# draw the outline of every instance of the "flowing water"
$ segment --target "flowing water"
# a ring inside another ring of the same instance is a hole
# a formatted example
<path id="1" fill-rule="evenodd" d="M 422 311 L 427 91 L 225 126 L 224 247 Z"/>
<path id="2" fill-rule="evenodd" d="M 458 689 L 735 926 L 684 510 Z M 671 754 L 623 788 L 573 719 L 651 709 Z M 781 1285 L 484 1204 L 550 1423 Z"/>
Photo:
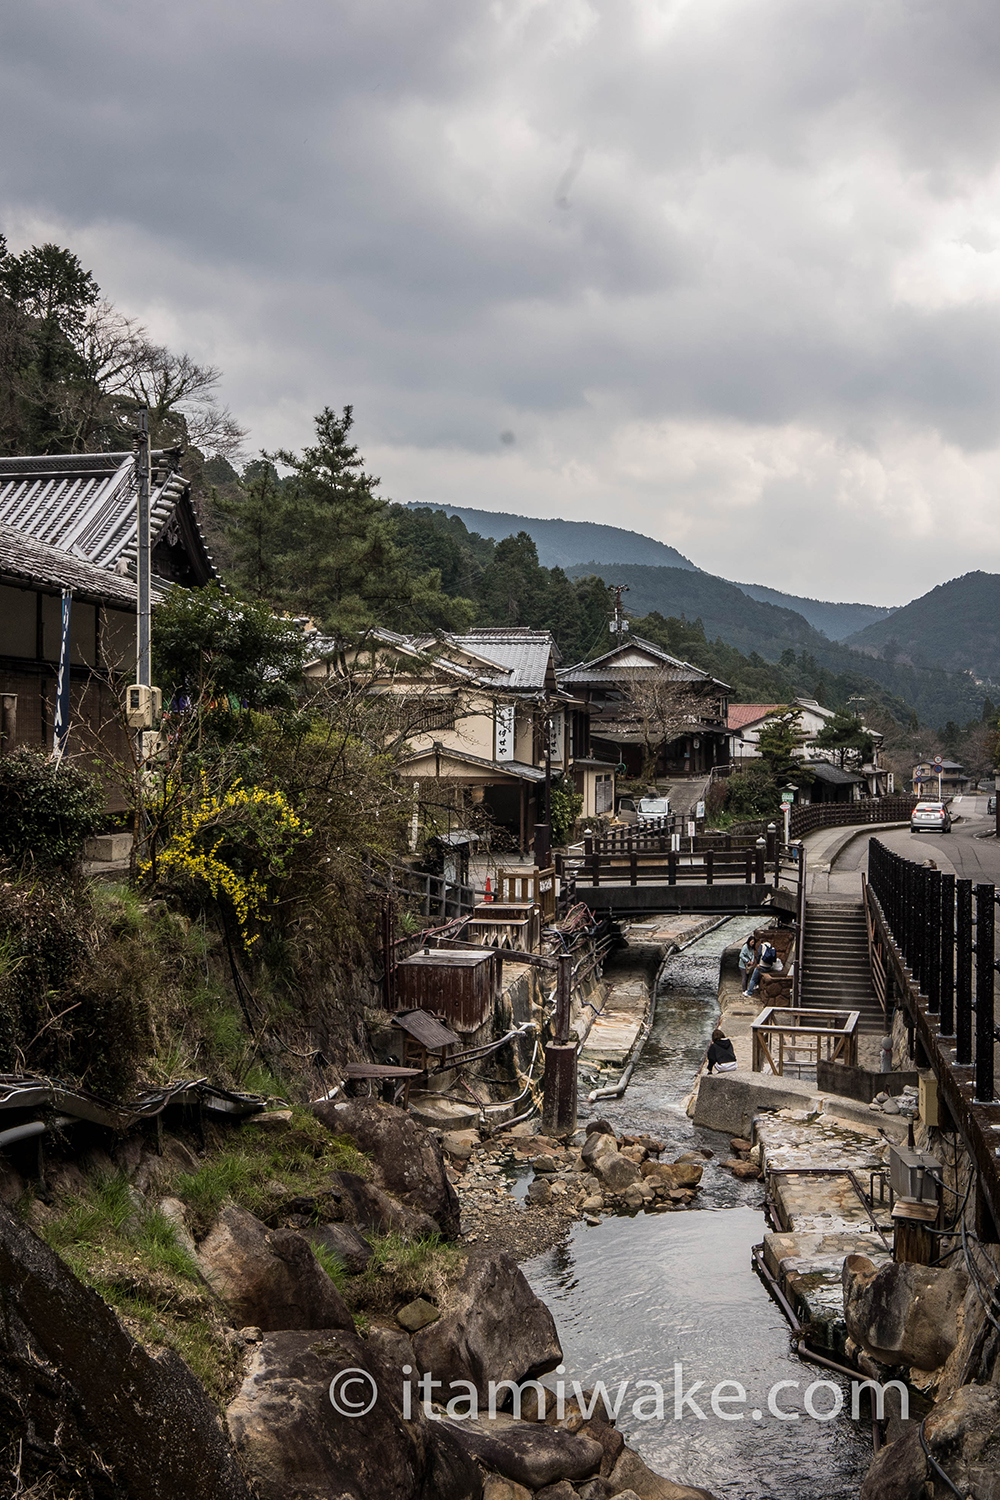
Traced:
<path id="1" fill-rule="evenodd" d="M 523 1266 L 530 1283 L 553 1311 L 564 1348 L 565 1373 L 546 1378 L 553 1389 L 561 1378 L 567 1392 L 603 1381 L 615 1400 L 621 1392 L 618 1426 L 651 1466 L 675 1481 L 704 1486 L 723 1500 L 854 1500 L 871 1457 L 868 1425 L 842 1413 L 826 1421 L 811 1417 L 805 1404 L 807 1387 L 830 1378 L 810 1398 L 813 1409 L 823 1418 L 847 1383 L 798 1359 L 790 1350 L 787 1324 L 752 1269 L 750 1250 L 765 1232 L 762 1184 L 739 1182 L 711 1160 L 706 1163 L 699 1208 L 681 1212 L 604 1218 L 598 1227 L 577 1226 L 567 1241 Z M 720 953 L 747 927 L 744 917 L 727 923 L 669 961 L 661 974 L 654 1027 L 624 1098 L 592 1106 L 619 1129 L 651 1132 L 667 1143 L 668 1157 L 706 1145 L 722 1158 L 729 1155 L 728 1138 L 692 1125 L 682 1108 L 706 1049 L 716 1017 Z M 769 1392 L 778 1411 L 794 1415 L 779 1418 L 768 1408 Z M 779 1381 L 796 1383 L 775 1392 Z"/>

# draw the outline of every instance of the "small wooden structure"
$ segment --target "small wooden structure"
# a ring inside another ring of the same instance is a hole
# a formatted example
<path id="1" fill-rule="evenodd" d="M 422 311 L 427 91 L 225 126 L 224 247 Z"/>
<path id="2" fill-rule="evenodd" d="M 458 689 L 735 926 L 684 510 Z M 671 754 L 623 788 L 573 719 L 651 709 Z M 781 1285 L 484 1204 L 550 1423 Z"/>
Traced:
<path id="1" fill-rule="evenodd" d="M 400 1009 L 419 1009 L 441 1017 L 458 1033 L 474 1032 L 491 1018 L 494 1004 L 499 992 L 500 962 L 496 950 L 491 948 L 461 950 L 425 948 L 398 963 L 394 975 L 396 1002 Z"/>
<path id="2" fill-rule="evenodd" d="M 896 1199 L 891 1212 L 893 1227 L 893 1253 L 895 1261 L 927 1265 L 931 1264 L 937 1250 L 935 1230 L 939 1220 L 939 1209 L 937 1204 L 903 1199 Z"/>
<path id="3" fill-rule="evenodd" d="M 767 1007 L 752 1024 L 752 1069 L 756 1072 L 770 1072 L 778 1076 L 789 1074 L 802 1075 L 803 1070 L 815 1070 L 818 1060 L 842 1062 L 852 1066 L 857 1065 L 857 1033 L 860 1012 L 776 1007 Z"/>
<path id="4" fill-rule="evenodd" d="M 461 1045 L 460 1038 L 429 1012 L 421 1009 L 398 1011 L 392 1016 L 392 1025 L 402 1033 L 402 1060 L 404 1065 L 416 1068 L 422 1072 L 427 1071 L 432 1062 L 443 1064 L 452 1049 Z"/>
<path id="5" fill-rule="evenodd" d="M 517 868 L 499 871 L 497 879 L 498 896 L 501 903 L 518 903 L 529 902 L 539 906 L 543 921 L 554 921 L 556 910 L 556 869 L 552 866 L 544 869 L 532 868 Z"/>
<path id="6" fill-rule="evenodd" d="M 541 934 L 541 909 L 532 901 L 512 901 L 478 902 L 466 929 L 468 940 L 473 943 L 480 943 L 485 947 L 505 947 L 527 952 L 537 952 L 540 946 Z"/>
<path id="7" fill-rule="evenodd" d="M 356 1096 L 360 1093 L 359 1085 L 365 1084 L 367 1096 L 372 1097 L 372 1084 L 376 1084 L 383 1102 L 398 1104 L 405 1108 L 408 1102 L 409 1089 L 413 1078 L 420 1076 L 421 1069 L 391 1065 L 360 1063 L 350 1063 L 345 1066 L 344 1079 L 348 1086 L 348 1092 Z"/>

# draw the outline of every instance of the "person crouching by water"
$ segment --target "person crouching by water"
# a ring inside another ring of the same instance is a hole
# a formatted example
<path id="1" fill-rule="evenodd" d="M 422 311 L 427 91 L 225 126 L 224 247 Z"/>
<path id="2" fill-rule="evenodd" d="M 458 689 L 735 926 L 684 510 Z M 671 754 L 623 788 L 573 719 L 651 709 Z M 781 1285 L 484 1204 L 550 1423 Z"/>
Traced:
<path id="1" fill-rule="evenodd" d="M 737 1064 L 733 1042 L 719 1029 L 715 1029 L 712 1034 L 711 1042 L 707 1052 L 707 1072 L 728 1072 L 736 1070 Z"/>
<path id="2" fill-rule="evenodd" d="M 755 959 L 756 946 L 753 933 L 746 940 L 739 954 L 738 966 L 742 976 L 742 993 L 746 992 Z"/>

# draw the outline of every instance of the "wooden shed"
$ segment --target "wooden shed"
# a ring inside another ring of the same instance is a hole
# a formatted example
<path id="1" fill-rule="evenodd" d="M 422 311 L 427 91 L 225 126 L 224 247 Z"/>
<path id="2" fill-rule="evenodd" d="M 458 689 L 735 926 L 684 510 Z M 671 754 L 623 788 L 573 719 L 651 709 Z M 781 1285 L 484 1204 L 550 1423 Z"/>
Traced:
<path id="1" fill-rule="evenodd" d="M 424 949 L 399 963 L 395 971 L 395 994 L 399 1009 L 420 1009 L 443 1018 L 447 1025 L 460 1033 L 475 1032 L 490 1018 L 499 989 L 500 960 L 496 952 L 490 949 L 454 950 Z"/>
<path id="2" fill-rule="evenodd" d="M 421 1008 L 395 1012 L 391 1024 L 402 1032 L 402 1064 L 426 1070 L 432 1061 L 443 1064 L 453 1048 L 461 1046 L 460 1038 L 433 1015 Z"/>

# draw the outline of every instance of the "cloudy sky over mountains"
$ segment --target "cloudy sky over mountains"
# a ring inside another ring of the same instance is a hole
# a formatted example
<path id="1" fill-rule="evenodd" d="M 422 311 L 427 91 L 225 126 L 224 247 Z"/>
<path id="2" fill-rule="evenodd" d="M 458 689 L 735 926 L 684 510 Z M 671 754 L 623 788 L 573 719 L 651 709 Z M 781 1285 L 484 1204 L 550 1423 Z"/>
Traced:
<path id="1" fill-rule="evenodd" d="M 307 442 L 316 409 L 354 403 L 359 443 L 388 496 L 611 522 L 667 540 L 708 570 L 805 594 L 896 604 L 970 568 L 1000 571 L 1000 9 L 993 0 L 344 0 L 181 0 L 156 8 L 130 0 L 33 0 L 0 20 L 0 223 L 15 250 L 50 237 L 76 250 L 111 299 L 166 341 L 224 369 L 224 395 L 258 446 Z"/>

